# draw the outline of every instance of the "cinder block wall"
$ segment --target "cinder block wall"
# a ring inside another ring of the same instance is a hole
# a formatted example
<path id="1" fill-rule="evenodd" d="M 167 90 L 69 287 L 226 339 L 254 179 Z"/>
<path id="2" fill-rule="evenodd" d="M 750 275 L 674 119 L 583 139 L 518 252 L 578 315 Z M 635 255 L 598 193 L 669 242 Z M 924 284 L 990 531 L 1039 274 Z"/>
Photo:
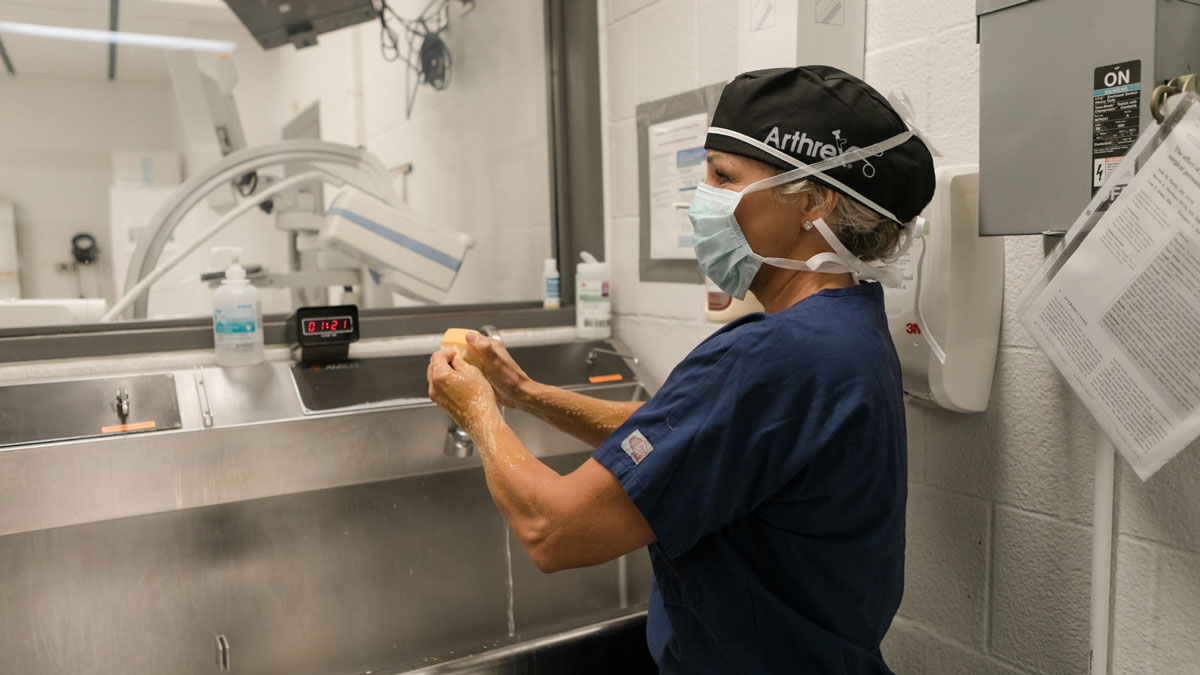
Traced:
<path id="1" fill-rule="evenodd" d="M 1006 302 L 1000 353 L 989 412 L 962 416 L 910 405 L 910 486 L 906 593 L 900 613 L 884 644 L 885 655 L 897 673 L 1087 673 L 1094 422 L 1017 321 L 1009 305 L 1042 261 L 1042 240 L 1037 236 L 1006 239 Z M 732 0 L 601 0 L 600 5 L 605 127 L 608 251 L 613 266 L 617 335 L 633 346 L 660 379 L 716 326 L 704 322 L 702 286 L 639 282 L 635 105 L 731 78 L 736 74 L 736 3 Z M 1146 484 L 1121 465 L 1114 673 L 1200 673 L 1200 449 L 1191 447 Z M 868 0 L 866 79 L 881 90 L 900 85 L 912 97 L 919 124 L 932 135 L 947 164 L 978 161 L 978 53 L 972 0 Z"/>

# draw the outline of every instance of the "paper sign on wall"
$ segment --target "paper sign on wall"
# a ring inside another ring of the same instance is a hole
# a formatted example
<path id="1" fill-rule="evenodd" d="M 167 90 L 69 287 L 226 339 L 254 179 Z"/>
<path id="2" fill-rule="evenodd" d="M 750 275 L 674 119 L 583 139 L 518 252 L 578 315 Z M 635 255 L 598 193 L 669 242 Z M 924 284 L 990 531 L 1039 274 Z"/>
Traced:
<path id="1" fill-rule="evenodd" d="M 708 114 L 699 113 L 651 125 L 648 130 L 650 206 L 650 245 L 651 259 L 695 259 L 692 243 L 693 230 L 686 208 L 695 192 L 696 186 L 704 181 L 706 173 L 706 152 L 703 148 L 708 126 Z"/>
<path id="2" fill-rule="evenodd" d="M 1050 257 L 1023 294 L 1018 306 L 1022 321 L 1139 476 L 1145 480 L 1200 435 L 1200 106 L 1194 93 L 1181 98 L 1163 125 L 1150 128 L 1130 151 L 1122 165 L 1072 227 L 1059 251 Z M 1127 182 L 1107 210 L 1100 208 L 1122 182 Z"/>

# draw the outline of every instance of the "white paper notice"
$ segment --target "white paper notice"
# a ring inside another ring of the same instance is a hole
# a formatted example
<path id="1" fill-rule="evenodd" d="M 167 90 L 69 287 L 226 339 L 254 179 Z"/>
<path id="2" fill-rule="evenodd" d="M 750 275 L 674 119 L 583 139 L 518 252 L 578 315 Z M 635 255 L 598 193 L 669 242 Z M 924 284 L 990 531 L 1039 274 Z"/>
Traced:
<path id="1" fill-rule="evenodd" d="M 648 126 L 650 209 L 650 257 L 656 259 L 695 259 L 692 243 L 693 230 L 687 211 L 697 185 L 704 181 L 706 173 L 706 153 L 703 147 L 708 127 L 708 114 L 699 113 Z"/>
<path id="2" fill-rule="evenodd" d="M 1200 435 L 1200 105 L 1192 105 L 1144 163 L 1126 187 L 1023 313 L 1024 323 L 1143 481 Z"/>

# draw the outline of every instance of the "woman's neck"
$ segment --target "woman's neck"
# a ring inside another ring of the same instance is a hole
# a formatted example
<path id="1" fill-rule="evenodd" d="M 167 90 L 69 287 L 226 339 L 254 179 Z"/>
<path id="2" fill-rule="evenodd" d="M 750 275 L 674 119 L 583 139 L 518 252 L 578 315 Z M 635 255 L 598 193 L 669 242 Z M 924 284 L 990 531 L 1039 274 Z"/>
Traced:
<path id="1" fill-rule="evenodd" d="M 761 303 L 767 313 L 773 313 L 783 310 L 824 289 L 845 288 L 853 285 L 853 278 L 849 273 L 835 274 L 805 272 L 764 266 L 751 284 L 750 289 Z"/>

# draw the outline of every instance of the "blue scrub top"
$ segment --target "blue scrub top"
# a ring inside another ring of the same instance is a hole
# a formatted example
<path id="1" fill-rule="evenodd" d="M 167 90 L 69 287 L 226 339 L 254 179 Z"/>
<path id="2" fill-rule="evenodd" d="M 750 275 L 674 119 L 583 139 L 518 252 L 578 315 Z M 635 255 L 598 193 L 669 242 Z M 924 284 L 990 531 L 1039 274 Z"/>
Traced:
<path id="1" fill-rule="evenodd" d="M 649 647 L 662 673 L 890 673 L 878 649 L 902 598 L 907 467 L 905 422 L 899 362 L 886 324 L 881 286 L 871 283 L 842 289 L 823 290 L 776 314 L 753 314 L 727 325 L 696 348 L 671 374 L 659 392 L 597 448 L 593 456 L 616 476 L 658 537 L 649 549 L 654 571 L 647 632 Z"/>

